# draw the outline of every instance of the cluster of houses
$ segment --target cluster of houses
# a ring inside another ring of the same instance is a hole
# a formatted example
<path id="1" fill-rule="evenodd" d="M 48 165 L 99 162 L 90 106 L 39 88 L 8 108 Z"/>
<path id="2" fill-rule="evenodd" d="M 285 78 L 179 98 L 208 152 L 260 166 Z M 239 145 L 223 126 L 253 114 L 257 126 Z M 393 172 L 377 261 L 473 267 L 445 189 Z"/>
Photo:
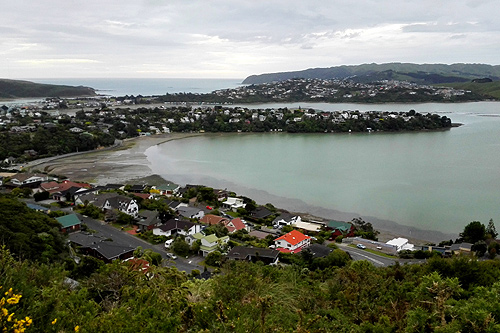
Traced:
<path id="1" fill-rule="evenodd" d="M 319 255 L 327 255 L 330 249 L 325 246 L 313 243 L 314 235 L 320 231 L 329 231 L 331 242 L 339 236 L 343 236 L 343 242 L 351 243 L 363 248 L 369 248 L 390 254 L 395 254 L 404 250 L 438 251 L 444 254 L 471 252 L 471 244 L 454 244 L 454 247 L 444 248 L 412 245 L 407 239 L 397 238 L 385 243 L 355 237 L 355 227 L 352 223 L 339 221 L 303 221 L 300 215 L 283 211 L 273 215 L 272 227 L 260 226 L 227 214 L 247 206 L 242 198 L 229 196 L 226 190 L 212 190 L 220 203 L 219 215 L 213 214 L 213 208 L 192 200 L 185 202 L 175 200 L 179 195 L 198 185 L 187 185 L 183 188 L 175 184 L 168 184 L 160 186 L 109 184 L 102 186 L 93 186 L 87 183 L 79 183 L 68 180 L 61 181 L 49 180 L 49 176 L 42 174 L 19 173 L 17 174 L 0 174 L 6 188 L 26 187 L 32 189 L 34 193 L 46 193 L 44 198 L 73 205 L 85 206 L 92 204 L 103 212 L 107 222 L 116 220 L 116 216 L 119 212 L 130 216 L 136 226 L 136 233 L 151 231 L 153 235 L 164 236 L 168 239 L 165 244 L 167 249 L 178 235 L 190 246 L 199 241 L 200 254 L 205 256 L 214 251 L 224 249 L 228 259 L 254 261 L 260 260 L 270 264 L 277 263 L 279 253 L 298 253 L 307 248 Z M 61 225 L 61 231 L 68 234 L 71 242 L 79 247 L 83 252 L 108 262 L 118 258 L 123 260 L 132 257 L 135 249 L 127 245 L 110 242 L 98 236 L 73 232 L 81 229 L 81 218 L 76 214 L 69 214 L 56 218 Z M 275 243 L 268 248 L 259 248 L 236 246 L 231 249 L 227 246 L 232 234 L 242 230 L 258 239 L 273 239 Z M 162 219 L 158 211 L 141 209 L 139 199 L 163 200 L 174 213 L 174 217 Z M 264 206 L 259 206 L 250 213 L 254 220 L 269 218 L 273 213 Z M 214 234 L 205 234 L 204 229 L 210 226 L 221 226 L 227 229 L 227 236 L 219 237 Z M 30 208 L 47 212 L 48 208 L 34 204 L 29 204 Z M 295 228 L 285 233 L 281 231 L 286 225 Z M 124 195 L 125 189 L 134 196 Z"/>
<path id="2" fill-rule="evenodd" d="M 344 99 L 350 99 L 356 96 L 360 96 L 370 98 L 392 91 L 404 91 L 412 95 L 421 94 L 442 96 L 444 98 L 449 98 L 453 96 L 463 95 L 471 92 L 457 89 L 429 86 L 431 85 L 421 85 L 407 81 L 389 80 L 384 80 L 373 83 L 362 83 L 349 80 L 339 79 L 315 79 L 296 78 L 286 80 L 256 85 L 243 86 L 232 89 L 223 89 L 215 91 L 214 94 L 222 98 L 230 100 L 242 100 L 254 96 L 261 96 L 278 100 L 288 99 L 298 94 L 307 98 L 314 99 L 323 99 L 327 98 Z"/>

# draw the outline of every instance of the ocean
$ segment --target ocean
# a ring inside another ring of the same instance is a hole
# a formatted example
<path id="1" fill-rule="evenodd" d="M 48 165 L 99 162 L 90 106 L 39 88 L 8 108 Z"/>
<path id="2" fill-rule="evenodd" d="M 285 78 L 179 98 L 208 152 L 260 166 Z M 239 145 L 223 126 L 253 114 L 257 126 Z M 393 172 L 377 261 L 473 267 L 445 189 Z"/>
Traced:
<path id="1" fill-rule="evenodd" d="M 173 78 L 125 78 L 67 78 L 49 79 L 26 79 L 26 80 L 38 83 L 67 85 L 74 86 L 87 86 L 95 89 L 98 94 L 115 96 L 136 95 L 150 96 L 155 95 L 163 95 L 167 93 L 181 93 L 185 92 L 198 93 L 208 93 L 220 89 L 224 89 L 235 88 L 241 85 L 242 79 L 195 79 Z"/>

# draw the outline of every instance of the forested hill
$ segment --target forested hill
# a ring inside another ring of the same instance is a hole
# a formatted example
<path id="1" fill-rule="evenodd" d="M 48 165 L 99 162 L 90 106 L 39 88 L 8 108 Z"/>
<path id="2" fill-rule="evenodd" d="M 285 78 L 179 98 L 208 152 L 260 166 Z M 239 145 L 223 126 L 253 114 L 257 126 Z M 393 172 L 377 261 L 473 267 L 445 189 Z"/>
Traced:
<path id="1" fill-rule="evenodd" d="M 326 68 L 314 68 L 298 71 L 252 75 L 246 78 L 242 84 L 259 84 L 296 78 L 315 79 L 349 79 L 358 82 L 367 83 L 382 80 L 391 80 L 408 81 L 423 84 L 431 84 L 465 82 L 469 82 L 474 79 L 488 78 L 494 81 L 500 80 L 500 65 L 495 66 L 484 64 L 425 64 L 397 63 L 375 64 L 368 64 L 345 66 L 338 66 Z"/>
<path id="2" fill-rule="evenodd" d="M 28 81 L 18 80 L 0 79 L 0 98 L 15 98 L 38 97 L 65 97 L 96 96 L 95 89 L 81 86 L 74 87 L 76 86 L 57 85 L 36 83 Z"/>

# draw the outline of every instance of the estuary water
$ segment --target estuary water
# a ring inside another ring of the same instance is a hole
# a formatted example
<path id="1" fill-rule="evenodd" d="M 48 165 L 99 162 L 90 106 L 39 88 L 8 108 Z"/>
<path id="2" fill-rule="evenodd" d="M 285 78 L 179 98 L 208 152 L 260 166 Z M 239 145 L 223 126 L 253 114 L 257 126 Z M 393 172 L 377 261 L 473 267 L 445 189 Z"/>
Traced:
<path id="1" fill-rule="evenodd" d="M 382 228 L 406 233 L 422 229 L 440 232 L 423 239 L 438 240 L 444 235 L 458 234 L 469 221 L 478 220 L 486 224 L 490 218 L 500 222 L 500 102 L 479 102 L 458 104 L 385 104 L 381 105 L 302 103 L 301 108 L 309 107 L 326 111 L 343 110 L 415 111 L 423 113 L 431 112 L 445 115 L 464 126 L 444 131 L 411 133 L 297 134 L 280 133 L 207 135 L 168 142 L 148 149 L 146 154 L 154 172 L 180 184 L 197 183 L 219 188 L 226 188 L 251 197 L 260 203 L 272 202 L 279 207 L 293 211 L 314 213 L 327 218 L 349 219 L 360 216 Z M 298 107 L 300 104 L 266 104 L 252 106 L 252 108 L 286 107 Z"/>

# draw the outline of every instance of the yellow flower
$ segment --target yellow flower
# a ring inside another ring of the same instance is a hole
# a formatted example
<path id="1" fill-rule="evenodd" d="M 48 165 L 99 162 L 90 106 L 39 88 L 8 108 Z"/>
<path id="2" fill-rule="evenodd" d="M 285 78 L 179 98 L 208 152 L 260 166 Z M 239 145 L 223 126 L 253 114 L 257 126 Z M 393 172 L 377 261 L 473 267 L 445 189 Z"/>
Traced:
<path id="1" fill-rule="evenodd" d="M 4 317 L 5 315 L 5 318 L 8 314 L 8 310 L 6 308 L 2 308 L 2 313 Z"/>
<path id="2" fill-rule="evenodd" d="M 10 322 L 12 321 L 12 316 L 13 318 L 14 313 L 11 313 L 8 318 L 7 321 Z"/>
<path id="3" fill-rule="evenodd" d="M 76 326 L 75 326 L 74 330 L 75 332 L 79 332 L 80 328 L 78 325 Z"/>
<path id="4" fill-rule="evenodd" d="M 57 320 L 57 318 L 55 318 L 51 323 L 52 325 L 56 324 Z"/>

